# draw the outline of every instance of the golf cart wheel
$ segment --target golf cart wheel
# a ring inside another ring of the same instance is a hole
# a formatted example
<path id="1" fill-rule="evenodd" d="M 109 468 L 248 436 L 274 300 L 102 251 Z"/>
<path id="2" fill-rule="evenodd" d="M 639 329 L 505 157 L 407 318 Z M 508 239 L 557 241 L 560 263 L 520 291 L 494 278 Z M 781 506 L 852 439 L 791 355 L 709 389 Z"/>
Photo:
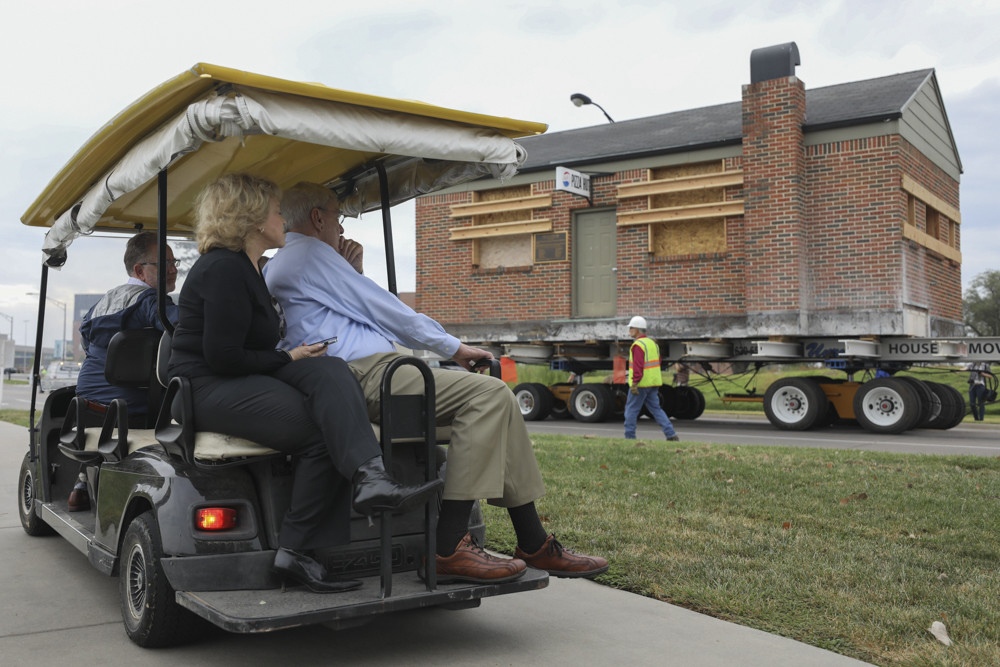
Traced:
<path id="1" fill-rule="evenodd" d="M 771 384 L 765 393 L 763 406 L 767 417 L 771 424 L 780 429 L 798 431 L 807 430 L 825 422 L 829 406 L 828 400 L 820 384 L 810 378 L 802 377 L 781 378 Z"/>
<path id="2" fill-rule="evenodd" d="M 536 383 L 522 383 L 515 387 L 514 394 L 520 411 L 525 421 L 538 421 L 547 418 L 552 409 L 552 399 L 551 392 L 543 385 Z"/>
<path id="3" fill-rule="evenodd" d="M 573 392 L 570 399 L 570 410 L 574 418 L 578 421 L 589 423 L 604 422 L 612 408 L 613 398 L 607 388 L 599 384 L 585 384 L 577 387 Z"/>
<path id="4" fill-rule="evenodd" d="M 54 535 L 55 531 L 36 514 L 34 507 L 34 501 L 39 490 L 35 478 L 35 465 L 29 461 L 30 453 L 26 453 L 21 466 L 18 483 L 18 512 L 22 527 L 28 535 L 36 537 Z"/>
<path id="5" fill-rule="evenodd" d="M 920 402 L 916 394 L 908 383 L 895 378 L 878 378 L 864 383 L 856 392 L 853 405 L 856 418 L 865 429 L 875 433 L 890 434 L 899 434 L 911 428 L 919 419 Z"/>
<path id="6" fill-rule="evenodd" d="M 121 610 L 126 631 L 132 641 L 144 649 L 171 646 L 194 638 L 198 625 L 198 619 L 190 612 L 180 607 L 175 599 L 175 591 L 169 583 L 160 562 L 163 555 L 158 532 L 158 523 L 150 510 L 136 517 L 129 526 L 124 536 L 120 552 L 119 587 Z"/>

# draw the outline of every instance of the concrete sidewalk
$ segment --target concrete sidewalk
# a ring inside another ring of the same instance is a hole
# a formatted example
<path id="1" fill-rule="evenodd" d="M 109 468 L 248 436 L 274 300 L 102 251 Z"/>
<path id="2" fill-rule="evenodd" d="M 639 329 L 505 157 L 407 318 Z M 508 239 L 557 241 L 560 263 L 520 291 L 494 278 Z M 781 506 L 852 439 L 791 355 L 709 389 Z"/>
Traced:
<path id="1" fill-rule="evenodd" d="M 60 537 L 30 538 L 20 527 L 16 507 L 16 484 L 19 467 L 27 447 L 27 429 L 0 422 L 0 593 L 0 654 L 7 665 L 137 664 L 152 665 L 327 665 L 331 664 L 432 666 L 499 665 L 661 665 L 777 667 L 844 667 L 867 664 L 794 641 L 719 620 L 661 602 L 580 580 L 552 580 L 548 589 L 485 600 L 479 609 L 456 612 L 432 609 L 383 616 L 363 627 L 340 631 L 315 626 L 257 635 L 234 635 L 218 630 L 196 644 L 171 649 L 143 650 L 130 643 L 122 627 L 118 599 L 118 580 L 98 573 L 83 556 Z"/>

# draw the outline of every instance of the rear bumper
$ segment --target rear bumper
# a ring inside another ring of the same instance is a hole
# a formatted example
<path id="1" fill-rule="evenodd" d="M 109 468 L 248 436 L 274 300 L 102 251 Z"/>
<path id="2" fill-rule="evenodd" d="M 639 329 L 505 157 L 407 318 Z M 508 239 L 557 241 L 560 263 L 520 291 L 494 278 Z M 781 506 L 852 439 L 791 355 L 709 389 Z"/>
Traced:
<path id="1" fill-rule="evenodd" d="M 414 571 L 393 574 L 393 595 L 386 599 L 379 599 L 379 576 L 362 577 L 363 586 L 356 590 L 333 594 L 315 594 L 302 587 L 279 590 L 179 591 L 175 595 L 179 604 L 227 631 L 238 633 L 265 632 L 312 624 L 331 623 L 346 626 L 383 613 L 436 606 L 457 608 L 476 606 L 482 598 L 541 589 L 548 586 L 549 574 L 529 567 L 524 576 L 513 582 L 491 585 L 439 585 L 435 591 L 429 591 Z"/>

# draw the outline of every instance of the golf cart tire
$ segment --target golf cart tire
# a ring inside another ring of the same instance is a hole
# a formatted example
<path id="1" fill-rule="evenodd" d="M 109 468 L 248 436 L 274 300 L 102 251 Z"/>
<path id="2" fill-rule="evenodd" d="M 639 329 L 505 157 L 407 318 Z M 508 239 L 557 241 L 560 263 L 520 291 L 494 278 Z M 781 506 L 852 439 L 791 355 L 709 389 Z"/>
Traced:
<path id="1" fill-rule="evenodd" d="M 779 429 L 793 431 L 804 431 L 825 423 L 829 407 L 829 402 L 820 384 L 808 377 L 791 377 L 780 379 L 772 383 L 765 392 L 763 405 L 766 416 L 770 423 Z"/>
<path id="2" fill-rule="evenodd" d="M 856 392 L 853 405 L 856 418 L 863 428 L 873 433 L 888 434 L 898 434 L 912 428 L 921 418 L 920 409 L 921 403 L 917 394 L 908 383 L 896 378 L 876 378 L 863 384 Z"/>
<path id="3" fill-rule="evenodd" d="M 121 610 L 126 633 L 133 642 L 142 648 L 157 648 L 168 647 L 195 639 L 200 632 L 201 622 L 195 615 L 184 609 L 176 602 L 174 590 L 167 579 L 161 563 L 162 553 L 157 522 L 152 511 L 147 511 L 134 519 L 126 530 L 120 551 L 119 589 Z"/>
<path id="4" fill-rule="evenodd" d="M 524 421 L 540 421 L 547 418 L 552 409 L 553 396 L 546 386 L 537 383 L 521 383 L 514 388 L 515 398 Z"/>
<path id="5" fill-rule="evenodd" d="M 29 461 L 30 453 L 26 452 L 22 463 L 18 480 L 18 514 L 24 531 L 29 535 L 35 537 L 50 536 L 56 534 L 55 530 L 41 519 L 35 511 L 34 506 L 35 495 L 38 489 L 35 478 L 35 466 Z"/>
<path id="6" fill-rule="evenodd" d="M 603 384 L 590 383 L 577 386 L 571 395 L 569 408 L 574 418 L 578 421 L 586 423 L 604 422 L 613 409 L 613 396 Z"/>

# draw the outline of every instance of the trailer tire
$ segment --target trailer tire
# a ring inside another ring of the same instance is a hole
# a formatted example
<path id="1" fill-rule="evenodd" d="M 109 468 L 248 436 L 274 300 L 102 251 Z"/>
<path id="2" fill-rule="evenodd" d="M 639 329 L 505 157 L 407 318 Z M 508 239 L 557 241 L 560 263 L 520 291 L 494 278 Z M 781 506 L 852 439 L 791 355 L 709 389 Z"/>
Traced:
<path id="1" fill-rule="evenodd" d="M 895 379 L 908 383 L 918 396 L 920 407 L 918 418 L 913 428 L 924 428 L 940 414 L 941 406 L 940 401 L 937 397 L 925 383 L 917 378 L 909 377 L 900 377 Z"/>
<path id="2" fill-rule="evenodd" d="M 556 397 L 555 393 L 550 391 L 553 395 L 552 408 L 550 415 L 552 419 L 559 420 L 571 419 L 573 417 L 565 400 Z M 577 385 L 570 383 L 555 383 L 552 387 L 569 386 L 575 387 Z"/>
<path id="3" fill-rule="evenodd" d="M 968 412 L 968 405 L 962 393 L 953 387 L 941 384 L 951 396 L 950 404 L 952 405 L 954 410 L 953 414 L 953 418 L 947 425 L 942 428 L 947 429 L 951 429 L 961 424 Z"/>
<path id="4" fill-rule="evenodd" d="M 925 424 L 925 428 L 931 429 L 942 430 L 947 429 L 954 419 L 957 407 L 954 403 L 952 394 L 946 389 L 944 385 L 930 381 L 924 381 L 924 383 L 935 397 L 935 401 L 938 406 L 938 412 L 934 417 Z"/>
<path id="5" fill-rule="evenodd" d="M 119 587 L 121 610 L 126 632 L 132 641 L 143 648 L 168 647 L 198 637 L 201 629 L 200 619 L 177 603 L 174 590 L 167 579 L 161 564 L 162 552 L 156 519 L 152 511 L 147 511 L 134 519 L 126 530 L 120 551 Z"/>
<path id="6" fill-rule="evenodd" d="M 913 427 L 920 417 L 920 402 L 915 392 L 908 383 L 895 378 L 877 378 L 864 383 L 856 392 L 853 404 L 855 415 L 859 423 L 868 431 L 885 434 L 899 434 Z"/>
<path id="7" fill-rule="evenodd" d="M 607 388 L 600 384 L 584 384 L 578 386 L 571 395 L 569 408 L 574 418 L 578 421 L 586 423 L 604 422 L 612 410 L 613 398 Z"/>
<path id="8" fill-rule="evenodd" d="M 522 416 L 525 421 L 540 421 L 547 418 L 552 409 L 553 398 L 551 392 L 543 385 L 536 383 L 523 383 L 516 386 L 513 392 Z"/>
<path id="9" fill-rule="evenodd" d="M 780 379 L 771 384 L 765 393 L 763 406 L 766 416 L 771 424 L 782 430 L 803 431 L 825 423 L 829 407 L 829 402 L 819 382 L 807 377 L 792 377 Z"/>
<path id="10" fill-rule="evenodd" d="M 18 482 L 18 513 L 23 529 L 29 536 L 38 537 L 54 535 L 56 531 L 41 519 L 36 513 L 34 507 L 34 502 L 37 496 L 38 489 L 35 477 L 35 466 L 29 461 L 30 453 L 26 451 L 21 467 Z"/>
<path id="11" fill-rule="evenodd" d="M 659 389 L 659 395 L 661 408 L 669 417 L 675 417 L 676 413 L 677 394 L 678 388 L 670 385 L 662 385 Z"/>
<path id="12" fill-rule="evenodd" d="M 678 420 L 692 420 L 696 419 L 703 414 L 706 404 L 704 396 L 697 388 L 687 386 L 674 387 L 673 408 L 673 415 L 669 411 L 667 415 Z"/>

